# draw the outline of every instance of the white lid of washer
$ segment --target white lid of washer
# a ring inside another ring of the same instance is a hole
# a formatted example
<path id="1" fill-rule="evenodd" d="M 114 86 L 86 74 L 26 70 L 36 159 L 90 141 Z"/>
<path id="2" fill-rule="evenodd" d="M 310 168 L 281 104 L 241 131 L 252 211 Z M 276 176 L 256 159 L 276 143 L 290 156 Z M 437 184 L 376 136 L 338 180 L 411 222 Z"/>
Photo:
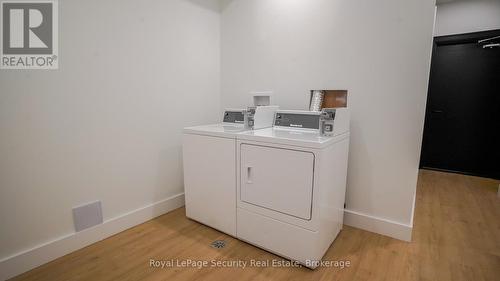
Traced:
<path id="1" fill-rule="evenodd" d="M 183 133 L 185 134 L 189 134 L 204 135 L 217 137 L 232 138 L 236 138 L 236 134 L 248 131 L 244 129 L 244 125 L 242 124 L 218 123 L 220 124 L 213 124 L 197 126 L 189 127 L 184 128 Z"/>

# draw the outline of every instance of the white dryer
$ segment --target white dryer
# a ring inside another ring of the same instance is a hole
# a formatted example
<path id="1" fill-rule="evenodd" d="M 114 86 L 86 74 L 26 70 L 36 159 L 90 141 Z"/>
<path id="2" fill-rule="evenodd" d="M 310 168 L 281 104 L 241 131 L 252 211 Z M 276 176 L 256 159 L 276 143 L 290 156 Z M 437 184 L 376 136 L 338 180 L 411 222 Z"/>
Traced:
<path id="1" fill-rule="evenodd" d="M 246 131 L 272 126 L 274 115 L 279 106 L 260 106 L 246 109 L 229 109 L 224 112 L 223 123 L 185 128 L 183 136 L 183 159 L 186 212 L 187 217 L 236 237 L 236 135 Z"/>
<path id="2" fill-rule="evenodd" d="M 241 133 L 237 137 L 237 237 L 250 243 L 282 256 L 299 262 L 311 268 L 315 268 L 341 229 L 343 222 L 349 140 L 349 112 L 346 107 L 332 110 L 329 122 L 320 121 L 321 113 L 306 111 L 277 111 L 273 127 L 265 129 Z M 327 134 L 320 134 L 320 124 L 325 124 Z"/>

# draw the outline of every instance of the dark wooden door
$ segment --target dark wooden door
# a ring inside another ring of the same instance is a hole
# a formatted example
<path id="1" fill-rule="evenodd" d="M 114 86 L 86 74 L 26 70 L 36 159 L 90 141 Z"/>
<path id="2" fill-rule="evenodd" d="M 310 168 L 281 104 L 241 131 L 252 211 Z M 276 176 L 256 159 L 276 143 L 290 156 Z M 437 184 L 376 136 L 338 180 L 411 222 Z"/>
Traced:
<path id="1" fill-rule="evenodd" d="M 500 30 L 434 38 L 432 60 L 421 159 L 421 167 L 426 168 L 444 170 L 500 179 L 500 47 L 483 48 L 484 43 L 479 45 L 478 40 L 500 36 Z M 494 40 L 487 43 L 498 43 L 500 40 Z"/>

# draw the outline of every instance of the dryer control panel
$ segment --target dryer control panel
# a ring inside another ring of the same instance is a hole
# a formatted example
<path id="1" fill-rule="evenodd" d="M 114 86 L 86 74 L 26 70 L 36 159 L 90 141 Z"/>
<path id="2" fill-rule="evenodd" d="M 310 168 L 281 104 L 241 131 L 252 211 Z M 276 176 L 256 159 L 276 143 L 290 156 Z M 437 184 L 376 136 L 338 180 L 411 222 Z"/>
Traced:
<path id="1" fill-rule="evenodd" d="M 322 136 L 330 137 L 342 134 L 349 131 L 349 112 L 348 108 L 324 108 L 321 112 L 311 111 L 289 110 L 278 110 L 276 113 L 273 125 L 276 127 L 286 129 L 300 129 L 317 132 Z"/>
<path id="2" fill-rule="evenodd" d="M 274 126 L 292 128 L 313 129 L 318 130 L 319 128 L 320 112 L 304 111 L 281 110 L 276 113 L 274 122 Z"/>

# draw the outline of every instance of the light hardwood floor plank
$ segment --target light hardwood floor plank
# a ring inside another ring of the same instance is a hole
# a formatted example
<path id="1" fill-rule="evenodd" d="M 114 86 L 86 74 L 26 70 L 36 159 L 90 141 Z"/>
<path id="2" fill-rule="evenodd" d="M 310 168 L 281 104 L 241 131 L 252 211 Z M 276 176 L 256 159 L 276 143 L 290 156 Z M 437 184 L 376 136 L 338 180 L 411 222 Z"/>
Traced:
<path id="1" fill-rule="evenodd" d="M 149 267 L 149 260 L 219 260 L 223 261 L 282 260 L 281 258 L 186 218 L 184 208 L 181 208 L 53 261 L 21 275 L 11 280 L 45 280 L 49 281 L 86 280 L 285 280 L 479 280 L 500 280 L 500 200 L 497 196 L 498 180 L 423 170 L 419 174 L 412 242 L 408 243 L 377 234 L 346 226 L 325 255 L 324 260 L 350 260 L 350 267 L 342 268 L 321 267 L 314 270 L 302 268 L 260 267 L 234 268 L 182 268 L 176 267 L 164 269 Z M 224 240 L 228 243 L 224 249 L 211 248 L 210 243 L 215 240 Z"/>

